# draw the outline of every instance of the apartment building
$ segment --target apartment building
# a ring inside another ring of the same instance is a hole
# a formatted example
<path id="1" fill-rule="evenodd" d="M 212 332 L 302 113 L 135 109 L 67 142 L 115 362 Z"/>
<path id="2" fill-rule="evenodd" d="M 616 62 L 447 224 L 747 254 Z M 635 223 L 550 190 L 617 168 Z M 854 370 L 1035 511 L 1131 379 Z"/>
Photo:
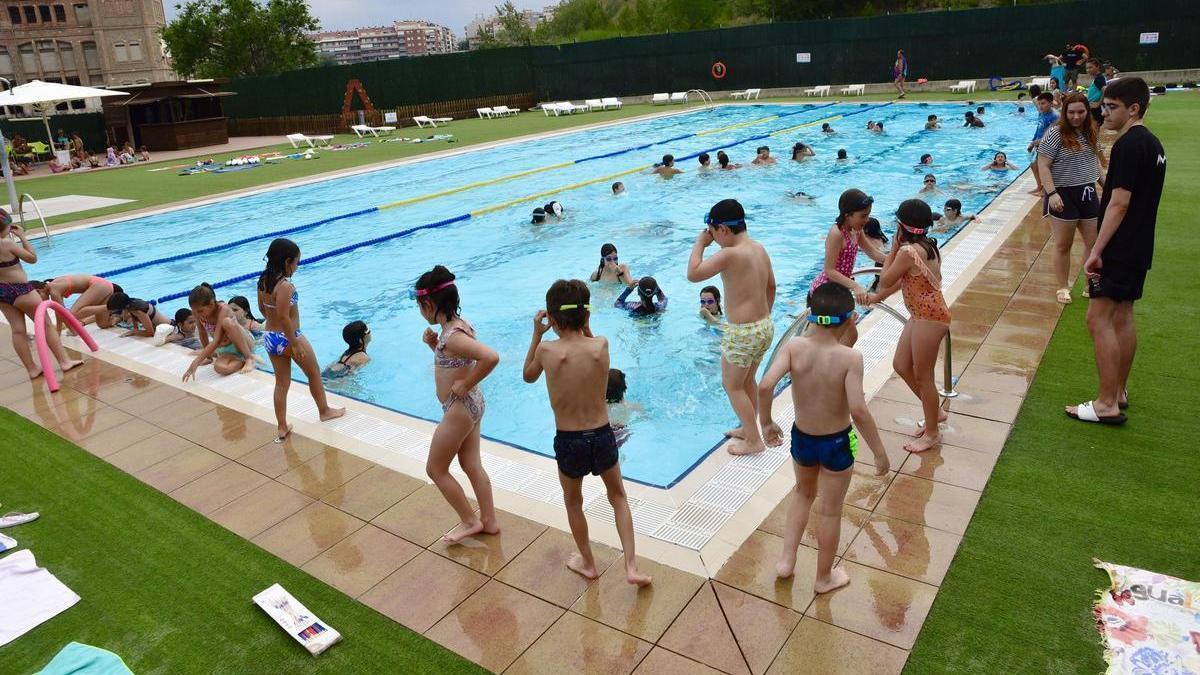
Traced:
<path id="1" fill-rule="evenodd" d="M 339 65 L 451 52 L 455 49 L 454 37 L 449 28 L 426 21 L 414 20 L 399 20 L 390 25 L 342 31 L 329 31 L 311 34 L 309 38 L 315 42 L 320 54 L 329 56 Z"/>

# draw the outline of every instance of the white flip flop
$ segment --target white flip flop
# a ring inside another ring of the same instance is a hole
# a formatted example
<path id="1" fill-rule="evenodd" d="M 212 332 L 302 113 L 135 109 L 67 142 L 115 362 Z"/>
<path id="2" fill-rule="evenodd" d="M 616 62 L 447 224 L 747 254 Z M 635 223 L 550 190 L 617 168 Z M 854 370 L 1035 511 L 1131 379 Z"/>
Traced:
<path id="1" fill-rule="evenodd" d="M 27 523 L 37 519 L 41 515 L 37 512 L 28 513 L 10 512 L 0 516 L 0 529 L 19 525 Z"/>
<path id="2" fill-rule="evenodd" d="M 1116 415 L 1100 417 L 1095 411 L 1093 401 L 1088 401 L 1078 404 L 1076 413 L 1067 412 L 1067 415 L 1075 419 L 1086 422 L 1117 426 L 1122 425 L 1127 422 L 1127 418 L 1122 412 Z"/>

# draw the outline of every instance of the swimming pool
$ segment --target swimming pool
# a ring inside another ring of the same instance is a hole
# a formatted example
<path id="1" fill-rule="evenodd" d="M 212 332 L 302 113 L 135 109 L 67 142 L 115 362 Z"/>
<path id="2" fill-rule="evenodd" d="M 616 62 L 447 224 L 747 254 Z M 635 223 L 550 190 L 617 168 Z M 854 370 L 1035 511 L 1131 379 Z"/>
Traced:
<path id="1" fill-rule="evenodd" d="M 52 246 L 39 245 L 41 260 L 33 276 L 107 271 L 502 176 L 707 130 L 716 132 L 566 166 L 399 207 L 338 220 L 291 235 L 306 257 L 473 211 L 478 215 L 303 265 L 294 279 L 301 294 L 303 329 L 326 364 L 344 350 L 340 328 L 350 320 L 365 320 L 372 328 L 371 365 L 353 376 L 328 381 L 331 390 L 429 420 L 441 417 L 433 391 L 431 355 L 420 339 L 425 326 L 408 291 L 419 274 L 439 263 L 458 274 L 464 316 L 478 328 L 480 338 L 501 353 L 502 364 L 482 386 L 490 406 L 482 429 L 490 438 L 552 457 L 553 419 L 543 384 L 525 385 L 520 374 L 535 311 L 542 306 L 547 285 L 559 277 L 586 278 L 597 266 L 601 243 L 613 242 L 635 276 L 654 275 L 670 298 L 669 311 L 658 317 L 636 320 L 611 306 L 620 288 L 593 285 L 593 329 L 611 340 L 612 365 L 627 372 L 632 435 L 622 449 L 623 472 L 631 479 L 657 487 L 674 484 L 709 453 L 735 421 L 720 384 L 718 334 L 697 317 L 699 284 L 687 283 L 684 271 L 689 251 L 709 205 L 725 197 L 738 198 L 746 208 L 750 231 L 772 254 L 779 290 L 773 318 L 781 332 L 802 309 L 807 285 L 819 269 L 823 238 L 836 213 L 837 196 L 846 188 L 859 186 L 875 196 L 876 214 L 891 233 L 890 209 L 916 192 L 925 171 L 914 168 L 920 154 L 933 153 L 938 181 L 948 193 L 932 200 L 936 212 L 947 197 L 959 197 L 968 213 L 980 208 L 1013 179 L 979 170 L 1000 149 L 1022 168 L 1034 116 L 1017 115 L 1012 104 L 987 104 L 987 129 L 959 129 L 963 105 L 896 104 L 883 107 L 842 104 L 831 106 L 727 106 L 492 148 L 130 220 L 56 236 Z M 260 270 L 269 238 L 198 255 L 185 256 L 114 276 L 132 295 L 150 299 L 185 292 L 201 281 L 219 281 Z M 686 173 L 666 182 L 641 172 L 622 177 L 628 194 L 614 199 L 607 180 L 491 211 L 487 207 L 649 164 L 668 151 L 679 157 L 724 146 L 735 161 L 747 164 L 759 144 L 771 145 L 779 166 L 700 174 L 693 159 L 679 162 Z M 552 198 L 565 204 L 563 222 L 532 227 L 529 210 Z M 800 164 L 785 161 L 796 139 L 812 144 L 818 155 Z M 219 296 L 254 295 L 253 280 L 222 287 Z M 949 124 L 939 132 L 922 131 L 927 114 L 937 114 Z M 800 189 L 817 197 L 812 204 L 799 204 L 786 195 Z M 887 134 L 865 133 L 867 119 L 884 120 Z M 838 135 L 821 135 L 819 121 L 830 120 Z M 834 162 L 837 148 L 847 148 L 850 162 Z M 755 136 L 817 122 L 761 140 Z M 163 302 L 169 313 L 185 301 Z"/>

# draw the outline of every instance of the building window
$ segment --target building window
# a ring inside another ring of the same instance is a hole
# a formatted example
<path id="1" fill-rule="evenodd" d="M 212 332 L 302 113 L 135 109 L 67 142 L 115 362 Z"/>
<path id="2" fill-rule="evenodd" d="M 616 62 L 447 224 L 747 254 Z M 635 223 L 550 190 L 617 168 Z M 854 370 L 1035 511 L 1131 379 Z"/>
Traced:
<path id="1" fill-rule="evenodd" d="M 37 14 L 36 9 L 33 5 L 28 5 L 23 7 L 25 19 L 25 22 L 31 24 L 37 22 Z"/>
<path id="2" fill-rule="evenodd" d="M 14 25 L 20 25 L 22 21 L 21 13 L 19 8 L 15 6 L 9 6 L 8 10 L 10 22 Z"/>
<path id="3" fill-rule="evenodd" d="M 30 79 L 36 78 L 39 74 L 33 47 L 33 43 L 24 43 L 18 47 L 21 60 L 21 67 L 25 78 Z"/>
<path id="4" fill-rule="evenodd" d="M 7 48 L 0 46 L 0 76 L 3 76 L 11 80 L 14 79 L 14 71 L 12 58 L 7 49 Z"/>
<path id="5" fill-rule="evenodd" d="M 40 15 L 42 23 L 49 23 L 52 21 L 51 14 L 51 9 L 49 5 L 39 5 L 38 8 Z"/>
<path id="6" fill-rule="evenodd" d="M 38 48 L 41 64 L 43 74 L 47 76 L 58 75 L 61 70 L 61 64 L 53 41 L 47 40 L 38 42 Z"/>
<path id="7" fill-rule="evenodd" d="M 101 71 L 101 63 L 96 42 L 83 42 L 81 45 L 86 66 L 89 71 Z"/>
<path id="8" fill-rule="evenodd" d="M 67 22 L 65 7 L 62 5 L 54 5 L 53 8 L 56 22 L 63 23 Z"/>
<path id="9" fill-rule="evenodd" d="M 140 61 L 143 59 L 140 41 L 132 41 L 128 43 L 128 56 L 130 61 Z"/>
<path id="10" fill-rule="evenodd" d="M 65 73 L 72 73 L 79 70 L 78 65 L 76 61 L 71 43 L 62 41 L 57 42 L 59 54 L 62 64 L 62 68 Z"/>
<path id="11" fill-rule="evenodd" d="M 125 62 L 128 60 L 128 56 L 125 43 L 123 42 L 118 42 L 114 44 L 115 58 L 115 62 Z"/>
<path id="12" fill-rule="evenodd" d="M 78 3 L 73 5 L 75 15 L 77 24 L 82 27 L 86 27 L 91 26 L 90 13 L 90 7 L 85 3 Z"/>

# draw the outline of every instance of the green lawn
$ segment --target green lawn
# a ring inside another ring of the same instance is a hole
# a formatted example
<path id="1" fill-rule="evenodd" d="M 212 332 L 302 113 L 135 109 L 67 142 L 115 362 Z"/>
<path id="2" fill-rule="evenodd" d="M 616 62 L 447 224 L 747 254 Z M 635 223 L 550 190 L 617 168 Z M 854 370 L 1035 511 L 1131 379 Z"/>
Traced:
<path id="1" fill-rule="evenodd" d="M 0 464 L 0 512 L 15 509 L 40 510 L 42 517 L 32 523 L 3 531 L 34 552 L 38 562 L 83 598 L 78 604 L 0 649 L 0 672 L 29 674 L 44 666 L 66 643 L 77 641 L 114 651 L 137 673 L 476 673 L 479 668 L 226 530 L 116 468 L 6 410 L 0 409 L 0 437 L 4 438 L 5 458 Z M 315 660 L 250 600 L 253 595 L 277 581 L 343 635 L 343 641 Z"/>
<path id="2" fill-rule="evenodd" d="M 1200 236 L 1192 223 L 1200 205 L 1195 185 L 1200 176 L 1200 142 L 1195 133 L 1200 97 L 1193 93 L 1172 94 L 1152 101 L 1147 124 L 1163 142 L 1169 158 L 1166 186 L 1158 215 L 1155 264 L 1149 276 L 1145 299 L 1135 304 L 1139 349 L 1130 385 L 1129 421 L 1123 429 L 1074 422 L 1063 415 L 1062 406 L 1092 398 L 1096 384 L 1090 341 L 1084 322 L 1086 303 L 1077 301 L 1064 312 L 1015 426 L 908 663 L 908 673 L 963 672 L 1095 673 L 1104 670 L 1099 637 L 1092 620 L 1093 592 L 1107 585 L 1107 575 L 1091 566 L 1093 557 L 1200 581 L 1197 535 L 1200 530 L 1200 460 L 1195 449 L 1200 428 L 1196 412 L 1200 407 L 1200 348 L 1195 327 L 1200 325 L 1200 277 L 1194 267 Z"/>
<path id="3" fill-rule="evenodd" d="M 213 159 L 220 162 L 236 156 L 272 150 L 287 153 L 296 153 L 287 142 L 258 149 L 219 154 L 198 154 L 192 159 L 134 165 L 117 169 L 63 174 L 18 181 L 18 190 L 39 199 L 74 194 L 136 200 L 130 203 L 48 218 L 50 224 L 55 225 L 220 194 L 329 172 L 333 172 L 435 152 L 526 135 L 535 134 L 670 110 L 679 110 L 679 106 L 643 105 L 626 105 L 623 109 L 555 117 L 527 112 L 515 117 L 488 120 L 472 119 L 457 120 L 447 127 L 435 130 L 407 127 L 397 130 L 397 135 L 426 137 L 434 133 L 452 133 L 457 142 L 405 143 L 382 143 L 370 138 L 368 147 L 338 152 L 320 151 L 320 158 L 312 161 L 286 160 L 279 164 L 251 170 L 219 174 L 177 175 L 179 169 L 148 171 L 152 169 L 193 163 L 197 159 Z M 994 98 L 1014 100 L 1013 92 L 984 92 L 977 95 L 913 94 L 915 100 L 958 100 Z M 846 100 L 873 103 L 894 98 L 889 95 L 870 95 Z M 350 143 L 360 140 L 351 134 L 337 136 L 335 143 Z M 801 99 L 763 99 L 761 103 L 776 103 Z M 806 98 L 805 102 L 827 103 L 836 100 Z"/>

